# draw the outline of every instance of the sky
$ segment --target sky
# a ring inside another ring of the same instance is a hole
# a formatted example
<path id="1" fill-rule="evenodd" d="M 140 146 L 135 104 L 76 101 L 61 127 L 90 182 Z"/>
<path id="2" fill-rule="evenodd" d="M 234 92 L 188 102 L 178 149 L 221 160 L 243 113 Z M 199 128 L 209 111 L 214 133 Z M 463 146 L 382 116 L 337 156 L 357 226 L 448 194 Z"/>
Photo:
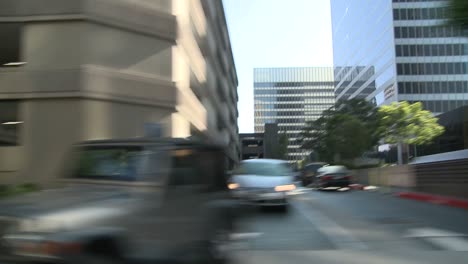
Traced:
<path id="1" fill-rule="evenodd" d="M 253 70 L 259 67 L 294 67 L 317 66 L 332 66 L 333 64 L 330 4 L 329 0 L 223 0 L 230 37 L 239 83 L 238 89 L 239 99 L 238 105 L 239 113 L 238 122 L 240 133 L 247 133 L 254 132 Z"/>

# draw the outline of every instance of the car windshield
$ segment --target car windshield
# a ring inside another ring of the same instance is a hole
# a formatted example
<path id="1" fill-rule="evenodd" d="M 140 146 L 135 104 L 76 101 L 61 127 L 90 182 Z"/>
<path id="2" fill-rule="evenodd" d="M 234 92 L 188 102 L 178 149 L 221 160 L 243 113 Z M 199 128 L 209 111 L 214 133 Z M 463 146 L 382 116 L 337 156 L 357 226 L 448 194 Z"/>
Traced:
<path id="1" fill-rule="evenodd" d="M 271 176 L 282 176 L 291 175 L 293 170 L 289 167 L 287 163 L 281 163 L 259 162 L 243 162 L 234 172 L 234 174 L 239 175 L 248 175 Z"/>
<path id="2" fill-rule="evenodd" d="M 140 147 L 103 147 L 83 148 L 76 151 L 75 153 L 77 160 L 76 166 L 73 173 L 73 178 L 79 178 L 99 180 L 111 180 L 132 181 L 144 179 L 149 171 L 154 171 L 154 167 L 157 166 L 154 162 L 150 162 L 150 157 L 155 154 L 153 152 L 145 151 Z"/>
<path id="3" fill-rule="evenodd" d="M 314 164 L 312 165 L 308 165 L 305 167 L 305 171 L 310 172 L 315 172 L 319 169 L 325 165 L 323 164 Z"/>

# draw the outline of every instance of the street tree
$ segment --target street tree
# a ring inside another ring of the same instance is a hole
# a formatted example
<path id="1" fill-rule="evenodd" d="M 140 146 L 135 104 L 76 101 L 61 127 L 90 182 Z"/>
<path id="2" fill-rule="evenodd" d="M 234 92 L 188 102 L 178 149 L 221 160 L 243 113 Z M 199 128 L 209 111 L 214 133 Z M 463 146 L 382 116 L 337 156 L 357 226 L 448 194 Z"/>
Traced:
<path id="1" fill-rule="evenodd" d="M 448 5 L 449 9 L 449 23 L 452 25 L 459 27 L 466 33 L 468 32 L 468 1 L 466 0 L 450 0 Z"/>
<path id="2" fill-rule="evenodd" d="M 314 121 L 307 122 L 301 134 L 299 142 L 302 144 L 302 148 L 314 151 L 318 156 L 320 160 L 328 162 L 338 162 L 342 160 L 349 160 L 360 156 L 378 142 L 377 129 L 377 111 L 374 105 L 362 99 L 352 99 L 350 100 L 337 102 L 334 107 L 323 112 L 321 117 Z"/>
<path id="3" fill-rule="evenodd" d="M 444 132 L 444 128 L 437 123 L 437 118 L 433 116 L 431 112 L 422 109 L 422 104 L 418 102 L 411 104 L 405 101 L 400 102 L 395 102 L 390 105 L 384 105 L 380 107 L 378 111 L 379 115 L 380 123 L 378 131 L 382 137 L 383 141 L 388 144 L 397 144 L 398 148 L 398 163 L 402 165 L 402 148 L 403 144 L 421 145 L 430 143 L 436 137 L 440 135 Z"/>
<path id="4" fill-rule="evenodd" d="M 379 121 L 378 108 L 372 103 L 364 99 L 360 99 L 352 98 L 354 99 L 343 100 L 339 100 L 335 105 L 334 109 L 338 114 L 349 115 L 354 117 L 361 122 L 367 127 L 369 133 L 369 137 L 370 145 L 373 146 L 377 145 L 380 139 L 380 136 L 378 132 Z"/>

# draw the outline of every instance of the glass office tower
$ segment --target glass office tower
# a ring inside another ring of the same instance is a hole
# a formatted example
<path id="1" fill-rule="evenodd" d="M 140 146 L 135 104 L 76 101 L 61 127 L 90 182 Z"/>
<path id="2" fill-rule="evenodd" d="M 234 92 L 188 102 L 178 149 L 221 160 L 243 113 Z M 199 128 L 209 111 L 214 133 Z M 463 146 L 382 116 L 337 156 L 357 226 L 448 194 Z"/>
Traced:
<path id="1" fill-rule="evenodd" d="M 468 104 L 468 38 L 463 36 L 461 29 L 444 25 L 449 11 L 447 5 L 449 1 L 423 1 L 413 2 L 401 1 L 393 1 L 393 10 L 395 43 L 397 72 L 398 100 L 415 101 L 420 101 L 425 108 L 436 114 L 449 111 L 462 106 Z"/>
<path id="2" fill-rule="evenodd" d="M 269 123 L 277 123 L 279 127 L 279 131 L 287 133 L 289 139 L 288 152 L 288 158 L 290 161 L 303 159 L 308 153 L 300 148 L 300 146 L 297 142 L 298 137 L 304 126 L 306 121 L 315 120 L 320 117 L 323 111 L 333 106 L 335 99 L 334 92 L 333 67 L 304 67 L 302 68 L 258 68 L 254 69 L 254 92 L 255 132 L 259 133 L 263 132 L 264 124 Z"/>
<path id="3" fill-rule="evenodd" d="M 392 20 L 392 4 L 390 0 L 361 0 L 357 1 L 341 0 L 331 0 L 333 49 L 335 74 L 335 84 L 336 100 L 355 98 L 365 98 L 380 104 L 391 96 L 391 91 L 394 87 L 396 80 L 395 58 Z M 387 96 L 383 95 L 387 90 Z"/>
<path id="4" fill-rule="evenodd" d="M 358 1 L 338 0 L 331 0 L 335 78 L 336 83 L 335 90 L 338 100 L 357 97 L 373 100 L 378 104 L 400 101 L 422 102 L 425 108 L 437 114 L 468 104 L 468 38 L 463 37 L 460 29 L 445 25 L 448 14 L 447 1 L 415 0 L 362 0 Z M 366 82 L 366 76 L 371 76 Z"/>

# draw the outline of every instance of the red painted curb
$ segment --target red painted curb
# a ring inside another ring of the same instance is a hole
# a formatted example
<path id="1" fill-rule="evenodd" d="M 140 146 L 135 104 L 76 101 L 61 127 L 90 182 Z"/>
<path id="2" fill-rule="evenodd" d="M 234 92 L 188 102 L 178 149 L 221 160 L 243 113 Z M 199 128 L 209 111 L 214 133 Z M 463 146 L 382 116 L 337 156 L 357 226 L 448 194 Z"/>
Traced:
<path id="1" fill-rule="evenodd" d="M 437 204 L 445 205 L 459 208 L 468 209 L 468 200 L 450 197 L 430 194 L 413 192 L 400 192 L 395 195 L 402 198 L 410 199 L 432 203 Z"/>

